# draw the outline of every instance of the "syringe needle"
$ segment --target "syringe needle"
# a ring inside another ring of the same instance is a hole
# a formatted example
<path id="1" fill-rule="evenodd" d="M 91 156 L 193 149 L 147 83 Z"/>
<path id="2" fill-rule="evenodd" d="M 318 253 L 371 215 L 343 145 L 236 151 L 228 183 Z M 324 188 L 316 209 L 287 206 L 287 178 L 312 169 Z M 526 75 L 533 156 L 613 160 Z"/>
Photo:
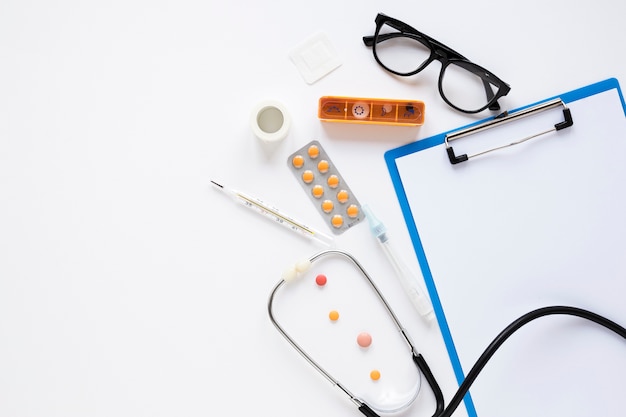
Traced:
<path id="1" fill-rule="evenodd" d="M 222 191 L 228 194 L 238 202 L 264 216 L 283 226 L 288 228 L 297 233 L 322 243 L 327 246 L 333 246 L 334 243 L 333 238 L 307 226 L 304 224 L 285 215 L 277 209 L 258 199 L 236 190 L 228 188 L 212 180 L 210 181 L 213 184 Z"/>

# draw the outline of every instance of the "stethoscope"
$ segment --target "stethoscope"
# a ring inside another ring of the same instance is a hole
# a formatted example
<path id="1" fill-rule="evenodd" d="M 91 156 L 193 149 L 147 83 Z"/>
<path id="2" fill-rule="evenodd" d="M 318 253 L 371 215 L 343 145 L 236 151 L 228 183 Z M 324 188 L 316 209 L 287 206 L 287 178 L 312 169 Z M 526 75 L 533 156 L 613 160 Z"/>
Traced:
<path id="1" fill-rule="evenodd" d="M 316 254 L 307 260 L 299 262 L 285 272 L 281 279 L 271 292 L 268 302 L 268 311 L 271 322 L 282 335 L 301 356 L 330 382 L 347 395 L 363 414 L 369 417 L 379 417 L 375 410 L 363 400 L 354 395 L 348 388 L 335 378 L 306 352 L 285 330 L 277 321 L 273 309 L 273 305 L 276 294 L 280 288 L 294 280 L 301 274 L 307 271 L 315 261 L 330 256 L 340 256 L 351 262 L 363 276 L 391 318 L 394 325 L 410 349 L 412 360 L 426 380 L 434 394 L 437 402 L 436 412 L 440 413 L 443 409 L 443 394 L 427 363 L 422 355 L 418 352 L 397 316 L 370 276 L 360 263 L 351 255 L 342 250 L 330 249 Z M 416 391 L 414 396 L 407 402 L 406 406 L 413 402 L 418 393 Z"/>
<path id="2" fill-rule="evenodd" d="M 305 260 L 297 263 L 286 270 L 280 280 L 271 291 L 267 306 L 270 320 L 279 332 L 300 355 L 330 382 L 341 390 L 358 408 L 361 413 L 368 417 L 380 417 L 371 406 L 355 395 L 345 386 L 328 372 L 303 349 L 284 329 L 276 320 L 273 308 L 274 300 L 279 289 L 288 283 L 293 281 L 309 269 L 314 262 L 329 256 L 337 256 L 345 258 L 353 264 L 365 279 L 390 316 L 392 321 L 410 349 L 412 360 L 426 380 L 436 400 L 436 407 L 433 417 L 450 417 L 462 401 L 466 393 L 488 361 L 502 344 L 516 331 L 523 326 L 538 318 L 553 315 L 569 315 L 586 319 L 602 326 L 626 339 L 626 328 L 598 314 L 579 308 L 567 306 L 552 306 L 536 309 L 520 317 L 504 329 L 489 345 L 466 376 L 446 408 L 442 391 L 424 357 L 418 352 L 395 313 L 370 276 L 360 263 L 350 254 L 342 250 L 332 249 L 320 252 Z M 407 406 L 415 399 L 412 398 Z"/>

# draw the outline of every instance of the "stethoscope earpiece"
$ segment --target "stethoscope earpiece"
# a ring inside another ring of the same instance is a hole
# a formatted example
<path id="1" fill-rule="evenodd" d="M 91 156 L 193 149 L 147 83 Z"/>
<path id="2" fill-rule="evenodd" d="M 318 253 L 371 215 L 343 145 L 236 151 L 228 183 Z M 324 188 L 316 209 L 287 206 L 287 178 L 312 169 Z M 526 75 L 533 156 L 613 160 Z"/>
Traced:
<path id="1" fill-rule="evenodd" d="M 309 270 L 312 264 L 309 259 L 305 259 L 297 262 L 293 265 L 285 269 L 285 270 L 281 276 L 281 279 L 286 282 L 291 282 L 297 279 L 299 275 Z"/>

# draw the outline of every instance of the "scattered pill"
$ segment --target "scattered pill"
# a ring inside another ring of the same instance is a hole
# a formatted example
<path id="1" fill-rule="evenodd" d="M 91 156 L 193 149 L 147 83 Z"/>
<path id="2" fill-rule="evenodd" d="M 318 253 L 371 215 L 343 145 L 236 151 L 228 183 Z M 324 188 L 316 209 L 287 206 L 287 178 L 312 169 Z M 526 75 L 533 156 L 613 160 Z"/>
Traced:
<path id="1" fill-rule="evenodd" d="M 329 213 L 333 210 L 334 206 L 333 202 L 330 200 L 324 200 L 322 203 L 322 209 L 325 213 Z"/>
<path id="2" fill-rule="evenodd" d="M 381 373 L 377 370 L 372 370 L 370 373 L 370 378 L 375 381 L 379 380 L 381 376 Z"/>
<path id="3" fill-rule="evenodd" d="M 292 160 L 292 164 L 296 169 L 302 168 L 305 162 L 303 156 L 299 155 L 295 155 Z"/>
<path id="4" fill-rule="evenodd" d="M 310 183 L 314 180 L 314 175 L 312 171 L 310 170 L 306 170 L 302 175 L 302 179 L 305 183 L 309 184 Z"/>
<path id="5" fill-rule="evenodd" d="M 322 197 L 324 193 L 324 189 L 323 186 L 319 185 L 315 185 L 312 189 L 311 191 L 314 197 L 316 198 L 320 198 Z"/>
<path id="6" fill-rule="evenodd" d="M 357 337 L 357 342 L 359 346 L 365 348 L 370 346 L 372 342 L 372 337 L 369 333 L 365 332 L 361 332 Z"/>
<path id="7" fill-rule="evenodd" d="M 319 155 L 319 147 L 315 145 L 311 145 L 308 149 L 308 154 L 310 158 L 314 159 L 318 157 Z"/>
<path id="8" fill-rule="evenodd" d="M 329 314 L 329 319 L 332 321 L 337 321 L 339 317 L 339 313 L 335 310 L 331 310 Z"/>
<path id="9" fill-rule="evenodd" d="M 323 274 L 318 274 L 320 275 L 317 275 L 315 280 L 317 285 L 319 286 L 323 286 L 326 285 L 327 281 L 327 277 Z"/>

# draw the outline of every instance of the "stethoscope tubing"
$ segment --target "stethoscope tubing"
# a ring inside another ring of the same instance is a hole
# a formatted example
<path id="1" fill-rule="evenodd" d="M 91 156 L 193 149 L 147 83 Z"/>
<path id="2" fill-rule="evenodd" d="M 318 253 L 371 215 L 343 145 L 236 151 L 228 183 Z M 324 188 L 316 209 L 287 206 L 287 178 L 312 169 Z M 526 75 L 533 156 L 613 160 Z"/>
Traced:
<path id="1" fill-rule="evenodd" d="M 343 257 L 350 261 L 361 273 L 368 283 L 390 316 L 395 326 L 407 343 L 413 357 L 413 360 L 420 371 L 420 373 L 425 375 L 426 379 L 436 396 L 438 404 L 443 402 L 443 396 L 440 389 L 425 360 L 417 351 L 404 328 L 395 313 L 370 276 L 360 263 L 351 255 L 344 251 L 336 249 L 328 249 L 320 252 L 310 257 L 308 262 L 313 263 L 318 260 L 325 257 L 334 255 Z M 277 321 L 273 309 L 274 300 L 279 289 L 287 283 L 282 278 L 274 287 L 270 294 L 267 305 L 268 312 L 270 320 L 279 332 L 300 355 L 330 382 L 342 390 L 359 409 L 362 413 L 368 416 L 378 416 L 371 408 L 344 386 L 307 353 L 305 349 L 300 346 Z"/>
<path id="2" fill-rule="evenodd" d="M 418 353 L 413 344 L 388 303 L 369 275 L 356 259 L 346 252 L 334 249 L 320 252 L 309 259 L 311 263 L 323 257 L 331 255 L 338 255 L 347 258 L 359 269 L 389 313 L 394 323 L 405 339 L 411 350 L 414 362 L 427 381 L 436 399 L 436 410 L 432 417 L 450 417 L 460 404 L 481 371 L 489 360 L 504 342 L 514 333 L 522 327 L 539 318 L 554 315 L 562 315 L 573 316 L 588 320 L 605 328 L 626 339 L 626 328 L 607 318 L 587 310 L 570 306 L 550 306 L 536 309 L 525 314 L 514 321 L 501 332 L 484 351 L 467 375 L 446 408 L 442 392 L 432 372 L 422 355 Z M 342 385 L 325 370 L 301 347 L 294 340 L 280 325 L 276 320 L 273 313 L 273 301 L 277 290 L 287 282 L 283 279 L 273 289 L 268 301 L 268 310 L 271 321 L 278 330 L 293 347 L 315 368 L 331 382 L 345 392 L 358 407 L 359 411 L 368 417 L 381 417 L 364 402 L 360 400 Z"/>

